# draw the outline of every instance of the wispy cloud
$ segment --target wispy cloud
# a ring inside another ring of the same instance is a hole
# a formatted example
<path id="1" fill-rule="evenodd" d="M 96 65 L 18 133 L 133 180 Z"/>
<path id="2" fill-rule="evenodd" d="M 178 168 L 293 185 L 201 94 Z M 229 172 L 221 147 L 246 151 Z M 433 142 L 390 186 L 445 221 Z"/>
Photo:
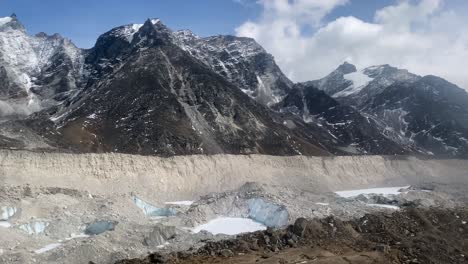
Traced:
<path id="1" fill-rule="evenodd" d="M 468 89 L 468 79 L 465 66 L 468 61 L 468 18 L 452 9 L 442 0 L 400 0 L 395 4 L 376 11 L 373 21 L 367 22 L 352 16 L 338 18 L 328 23 L 324 23 L 324 17 L 339 6 L 353 3 L 345 0 L 258 0 L 264 12 L 257 21 L 247 21 L 236 29 L 237 34 L 254 38 L 274 55 L 286 74 L 296 81 L 302 81 L 320 78 L 335 68 L 344 61 L 349 61 L 360 67 L 388 63 L 421 74 L 432 74 L 439 75 Z M 313 28 L 313 34 L 306 34 L 305 28 Z"/>

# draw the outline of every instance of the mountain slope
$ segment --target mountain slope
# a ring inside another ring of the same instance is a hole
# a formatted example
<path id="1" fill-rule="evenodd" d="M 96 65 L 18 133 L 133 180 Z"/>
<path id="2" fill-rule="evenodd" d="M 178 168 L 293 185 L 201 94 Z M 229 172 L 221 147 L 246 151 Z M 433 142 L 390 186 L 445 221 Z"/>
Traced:
<path id="1" fill-rule="evenodd" d="M 242 89 L 242 91 L 259 102 L 283 113 L 290 113 L 300 118 L 286 117 L 286 123 L 303 126 L 310 136 L 318 138 L 325 145 L 333 145 L 345 153 L 352 153 L 399 154 L 407 151 L 385 137 L 373 126 L 375 122 L 365 118 L 352 108 L 341 105 L 324 93 L 317 93 L 309 84 L 309 89 L 301 88 L 301 85 L 294 85 L 282 72 L 274 61 L 273 57 L 252 39 L 227 36 L 200 38 L 188 30 L 174 32 L 179 46 L 210 67 L 219 74 Z M 346 64 L 339 68 L 338 72 L 349 73 L 355 70 L 354 66 Z M 307 101 L 312 113 L 304 112 L 303 101 Z M 304 89 L 307 95 L 302 94 Z"/>
<path id="2" fill-rule="evenodd" d="M 171 31 L 157 20 L 149 20 L 132 35 L 131 41 L 124 42 L 115 39 L 123 37 L 129 40 L 127 35 L 123 36 L 116 33 L 117 29 L 107 33 L 99 39 L 94 49 L 90 51 L 87 60 L 91 75 L 88 87 L 65 107 L 58 107 L 53 111 L 42 112 L 29 118 L 28 125 L 37 128 L 43 136 L 63 147 L 67 147 L 81 151 L 113 151 L 117 152 L 164 155 L 234 153 L 239 154 L 261 153 L 279 155 L 305 154 L 314 155 L 328 155 L 327 151 L 313 144 L 314 140 L 281 124 L 275 122 L 272 118 L 273 113 L 247 96 L 237 87 L 180 48 L 175 44 Z"/>
<path id="3" fill-rule="evenodd" d="M 417 149 L 421 152 L 441 156 L 453 156 L 466 157 L 468 153 L 467 145 L 468 109 L 468 94 L 462 89 L 440 78 L 433 76 L 422 77 L 388 65 L 374 66 L 358 71 L 354 65 L 345 63 L 329 75 L 322 79 L 310 82 L 343 104 L 359 110 L 361 114 L 374 121 L 376 127 L 380 129 L 382 134 L 404 147 Z"/>
<path id="4" fill-rule="evenodd" d="M 386 137 L 379 131 L 377 123 L 373 120 L 365 117 L 359 112 L 352 107 L 343 105 L 323 92 L 319 90 L 310 84 L 297 84 L 286 97 L 282 103 L 278 105 L 281 112 L 289 112 L 301 117 L 307 123 L 311 123 L 318 124 L 330 134 L 340 146 L 343 151 L 356 154 L 362 153 L 385 154 L 402 154 L 412 152 L 411 148 L 400 146 Z"/>
<path id="5" fill-rule="evenodd" d="M 386 123 L 390 129 L 397 131 L 408 139 L 408 141 L 438 156 L 455 156 L 468 157 L 468 93 L 462 89 L 440 78 L 433 76 L 426 76 L 415 82 L 395 84 L 387 88 L 382 92 L 368 101 L 362 111 L 369 113 Z"/>

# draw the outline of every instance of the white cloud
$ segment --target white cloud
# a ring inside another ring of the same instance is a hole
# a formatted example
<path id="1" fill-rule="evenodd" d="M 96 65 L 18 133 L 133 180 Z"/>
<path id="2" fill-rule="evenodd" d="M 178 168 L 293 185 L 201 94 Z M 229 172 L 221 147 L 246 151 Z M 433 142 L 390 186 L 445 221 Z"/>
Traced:
<path id="1" fill-rule="evenodd" d="M 468 76 L 465 71 L 468 60 L 468 19 L 449 6 L 441 0 L 400 0 L 396 4 L 376 11 L 374 20 L 370 23 L 354 17 L 341 17 L 327 23 L 323 22 L 325 16 L 337 7 L 349 3 L 345 0 L 261 0 L 257 2 L 263 6 L 263 13 L 257 21 L 248 21 L 236 29 L 238 35 L 254 38 L 276 57 L 277 61 L 286 74 L 296 81 L 305 81 L 323 77 L 344 61 L 348 61 L 361 68 L 386 63 L 423 75 L 432 74 L 443 77 L 463 87 L 468 89 Z M 312 28 L 313 34 L 305 33 Z"/>

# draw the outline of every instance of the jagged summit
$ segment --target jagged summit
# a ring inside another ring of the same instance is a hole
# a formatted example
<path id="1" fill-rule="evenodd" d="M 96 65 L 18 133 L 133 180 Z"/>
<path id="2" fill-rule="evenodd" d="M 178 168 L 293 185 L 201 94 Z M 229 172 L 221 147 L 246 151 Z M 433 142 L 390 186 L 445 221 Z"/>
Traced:
<path id="1" fill-rule="evenodd" d="M 136 35 L 140 36 L 140 41 L 145 40 L 150 42 L 146 44 L 154 43 L 155 40 L 164 41 L 171 41 L 172 39 L 172 31 L 158 19 L 147 19 L 143 25 L 138 31 Z"/>
<path id="2" fill-rule="evenodd" d="M 334 72 L 338 72 L 342 74 L 347 74 L 352 73 L 357 71 L 357 69 L 355 65 L 351 64 L 346 61 L 338 67 Z"/>
<path id="3" fill-rule="evenodd" d="M 0 18 L 0 30 L 8 30 L 8 29 L 13 30 L 18 30 L 25 31 L 24 27 L 21 22 L 17 19 L 16 15 L 12 14 L 14 15 L 11 16 Z"/>

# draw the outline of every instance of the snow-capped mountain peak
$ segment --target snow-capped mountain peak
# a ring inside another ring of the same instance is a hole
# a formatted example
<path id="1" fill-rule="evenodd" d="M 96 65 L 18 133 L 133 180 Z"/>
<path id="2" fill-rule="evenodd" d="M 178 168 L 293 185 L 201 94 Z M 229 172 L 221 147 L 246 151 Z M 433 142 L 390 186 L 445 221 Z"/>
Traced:
<path id="1" fill-rule="evenodd" d="M 0 18 L 0 26 L 2 26 L 12 21 L 14 19 L 11 17 L 2 17 L 4 18 Z"/>
<path id="2" fill-rule="evenodd" d="M 329 95 L 335 98 L 346 98 L 356 96 L 367 100 L 367 94 L 369 93 L 373 94 L 381 92 L 383 88 L 387 87 L 397 82 L 410 82 L 415 81 L 421 77 L 411 73 L 406 70 L 393 67 L 387 64 L 382 65 L 372 66 L 359 70 L 353 65 L 345 62 L 335 70 L 324 78 L 310 82 L 315 85 L 318 89 L 325 91 Z"/>
<path id="3" fill-rule="evenodd" d="M 155 24 L 159 23 L 162 21 L 158 18 L 154 18 L 149 20 L 152 22 L 150 23 Z"/>
<path id="4" fill-rule="evenodd" d="M 349 74 L 357 71 L 357 70 L 356 66 L 346 61 L 338 67 L 334 72 L 334 73 L 345 74 Z"/>
<path id="5" fill-rule="evenodd" d="M 0 31 L 11 29 L 14 30 L 18 30 L 25 31 L 24 27 L 19 21 L 16 16 L 16 15 L 13 14 L 12 16 L 0 18 Z"/>
<path id="6" fill-rule="evenodd" d="M 144 24 L 131 24 L 115 29 L 113 33 L 115 35 L 113 36 L 119 37 L 123 39 L 127 40 L 127 42 L 131 43 L 133 39 L 133 37 L 139 30 L 143 25 Z"/>
<path id="7" fill-rule="evenodd" d="M 57 98 L 56 91 L 65 91 L 76 88 L 75 82 L 81 70 L 82 60 L 82 51 L 76 47 L 73 43 L 57 34 L 50 36 L 44 33 L 33 36 L 28 35 L 25 29 L 15 16 L 0 19 L 4 23 L 0 27 L 0 80 L 2 78 L 0 94 L 0 103 L 4 106 L 0 112 L 0 116 L 17 115 L 27 115 L 33 112 L 41 110 L 44 106 L 52 104 Z M 67 79 L 60 82 L 55 77 L 62 74 L 68 75 Z"/>

